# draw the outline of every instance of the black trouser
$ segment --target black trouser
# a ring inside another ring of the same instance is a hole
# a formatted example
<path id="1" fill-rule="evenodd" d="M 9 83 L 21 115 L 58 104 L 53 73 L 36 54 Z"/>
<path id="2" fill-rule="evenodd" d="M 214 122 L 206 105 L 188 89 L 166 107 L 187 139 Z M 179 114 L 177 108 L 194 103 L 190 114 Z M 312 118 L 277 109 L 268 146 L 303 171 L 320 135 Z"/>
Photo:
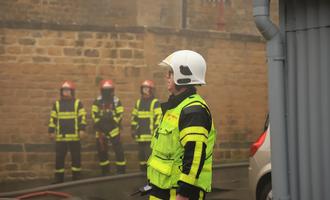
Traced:
<path id="1" fill-rule="evenodd" d="M 140 164 L 140 170 L 142 171 L 146 171 L 147 167 L 147 161 L 151 153 L 150 142 L 148 141 L 149 142 L 145 141 L 147 142 L 138 142 L 138 146 L 139 154 L 138 152 Z"/>
<path id="2" fill-rule="evenodd" d="M 156 186 L 151 184 L 152 185 L 152 189 L 150 194 L 149 196 L 149 200 L 161 199 L 162 200 L 170 200 L 175 199 L 175 197 L 177 194 L 177 190 L 176 188 L 170 189 L 162 189 Z M 206 193 L 202 190 L 195 190 L 190 193 L 188 198 L 190 199 L 188 200 L 205 200 Z"/>
<path id="3" fill-rule="evenodd" d="M 70 151 L 71 155 L 72 165 L 72 175 L 73 180 L 75 180 L 79 179 L 80 175 L 81 167 L 81 148 L 80 141 L 57 141 L 55 145 L 56 156 L 55 165 L 56 173 L 55 171 L 55 176 L 56 182 L 63 182 L 64 180 L 64 170 L 65 158 L 68 151 Z"/>
<path id="4" fill-rule="evenodd" d="M 125 173 L 126 165 L 126 163 L 123 149 L 122 144 L 120 140 L 120 135 L 118 135 L 114 137 L 110 137 L 110 142 L 111 142 L 114 149 L 115 154 L 116 158 L 117 173 L 120 174 Z M 103 175 L 107 175 L 109 172 L 109 168 L 110 164 L 108 156 L 108 145 L 106 137 L 104 142 L 100 138 L 96 138 L 96 143 L 100 165 L 102 172 Z"/>

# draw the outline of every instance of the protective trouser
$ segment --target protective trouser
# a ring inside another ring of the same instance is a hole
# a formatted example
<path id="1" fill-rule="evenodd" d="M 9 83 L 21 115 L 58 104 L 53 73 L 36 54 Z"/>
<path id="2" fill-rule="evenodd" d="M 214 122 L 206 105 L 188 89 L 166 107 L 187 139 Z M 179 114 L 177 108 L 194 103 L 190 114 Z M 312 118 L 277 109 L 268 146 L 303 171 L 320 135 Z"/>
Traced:
<path id="1" fill-rule="evenodd" d="M 68 151 L 70 151 L 71 155 L 72 163 L 71 167 L 72 173 L 72 180 L 79 180 L 81 175 L 81 148 L 80 141 L 70 141 L 66 142 L 60 141 L 62 142 L 56 142 L 55 147 L 56 154 L 55 167 L 55 183 L 60 183 L 64 181 L 64 168 L 65 158 Z"/>
<path id="2" fill-rule="evenodd" d="M 151 153 L 150 144 L 150 142 L 138 142 L 138 151 L 140 152 L 138 152 L 140 163 L 139 162 L 140 166 L 140 170 L 143 172 L 146 172 L 147 168 L 147 161 Z"/>
<path id="3" fill-rule="evenodd" d="M 176 188 L 170 189 L 162 189 L 152 185 L 152 189 L 149 198 L 149 200 L 175 200 L 177 195 Z M 196 190 L 198 191 L 191 192 L 189 198 L 189 200 L 205 200 L 206 193 L 202 190 Z"/>
<path id="4" fill-rule="evenodd" d="M 97 138 L 96 139 L 96 143 L 100 164 L 99 162 L 102 171 L 102 175 L 108 175 L 109 173 L 110 168 L 110 164 L 108 152 L 108 146 L 107 139 L 103 140 L 99 137 Z M 117 167 L 117 174 L 124 174 L 126 170 L 126 163 L 123 149 L 122 144 L 120 140 L 120 135 L 117 135 L 113 137 L 110 137 L 110 141 L 113 147 L 115 154 L 116 158 L 116 162 L 115 163 Z"/>

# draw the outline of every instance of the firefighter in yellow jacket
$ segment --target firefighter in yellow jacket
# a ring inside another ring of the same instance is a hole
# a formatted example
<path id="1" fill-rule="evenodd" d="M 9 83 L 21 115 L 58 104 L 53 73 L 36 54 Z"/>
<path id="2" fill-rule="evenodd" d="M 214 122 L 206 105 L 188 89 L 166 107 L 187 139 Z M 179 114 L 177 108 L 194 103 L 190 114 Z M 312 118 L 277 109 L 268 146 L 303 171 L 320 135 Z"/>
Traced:
<path id="1" fill-rule="evenodd" d="M 131 124 L 131 128 L 132 136 L 136 141 L 138 143 L 139 151 L 140 170 L 145 173 L 147 161 L 150 154 L 150 144 L 153 131 L 158 128 L 161 116 L 161 110 L 160 105 L 158 99 L 154 97 L 154 90 L 155 90 L 153 81 L 149 80 L 145 80 L 141 85 L 140 91 L 141 93 L 141 97 L 142 98 L 138 99 L 132 112 Z"/>
<path id="2" fill-rule="evenodd" d="M 119 98 L 114 95 L 115 89 L 112 80 L 103 80 L 100 87 L 101 96 L 97 98 L 94 102 L 92 106 L 92 116 L 94 123 L 94 129 L 96 132 L 96 142 L 98 153 L 102 175 L 108 175 L 110 168 L 110 162 L 108 158 L 108 140 L 110 140 L 113 146 L 115 153 L 116 157 L 116 161 L 117 173 L 121 174 L 125 173 L 126 163 L 123 149 L 122 144 L 120 140 L 120 134 L 121 122 L 123 115 L 124 109 Z"/>
<path id="3" fill-rule="evenodd" d="M 152 187 L 150 199 L 163 199 L 192 200 L 205 199 L 205 194 L 211 191 L 212 165 L 212 154 L 215 141 L 215 130 L 212 121 L 211 113 L 206 103 L 201 96 L 196 93 L 196 86 L 205 84 L 206 63 L 203 57 L 199 54 L 193 51 L 185 50 L 181 50 L 173 53 L 162 61 L 160 65 L 169 67 L 169 71 L 167 79 L 167 88 L 171 94 L 167 102 L 161 105 L 163 116 L 161 122 L 152 139 L 152 153 L 148 161 L 148 167 L 147 176 Z"/>
<path id="4" fill-rule="evenodd" d="M 52 107 L 48 132 L 50 137 L 51 138 L 56 140 L 55 147 L 56 151 L 55 170 L 55 183 L 60 183 L 64 181 L 64 168 L 65 158 L 68 151 L 71 153 L 72 164 L 71 168 L 72 172 L 72 179 L 77 181 L 80 177 L 81 169 L 81 150 L 80 137 L 83 137 L 85 134 L 86 120 L 86 112 L 80 100 L 75 98 L 75 87 L 73 83 L 69 81 L 65 81 L 62 85 L 60 91 L 60 100 L 56 101 Z"/>

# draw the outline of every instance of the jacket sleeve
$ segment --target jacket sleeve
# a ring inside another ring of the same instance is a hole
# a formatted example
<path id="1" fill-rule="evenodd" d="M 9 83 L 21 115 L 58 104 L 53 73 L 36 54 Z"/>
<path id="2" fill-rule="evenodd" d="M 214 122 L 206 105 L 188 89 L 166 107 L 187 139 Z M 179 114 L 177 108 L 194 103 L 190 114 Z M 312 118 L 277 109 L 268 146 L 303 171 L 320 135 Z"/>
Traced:
<path id="1" fill-rule="evenodd" d="M 138 109 L 140 100 L 137 100 L 137 101 L 132 111 L 131 116 L 131 130 L 136 130 L 138 126 Z"/>
<path id="2" fill-rule="evenodd" d="M 197 103 L 198 104 L 192 104 L 182 110 L 179 121 L 180 141 L 184 148 L 184 155 L 182 161 L 182 172 L 179 179 L 178 186 L 179 184 L 178 193 L 181 195 L 187 197 L 195 190 L 200 190 L 194 184 L 196 180 L 199 176 L 203 167 L 206 156 L 206 148 L 208 137 L 208 133 L 210 132 L 212 124 L 212 119 L 206 108 L 204 108 L 201 104 Z"/>
<path id="3" fill-rule="evenodd" d="M 94 101 L 93 105 L 92 106 L 92 113 L 91 111 L 92 118 L 94 125 L 94 127 L 93 125 L 95 131 L 100 131 L 99 123 L 101 118 L 100 111 L 97 101 Z"/>
<path id="4" fill-rule="evenodd" d="M 78 108 L 78 123 L 79 131 L 81 130 L 85 130 L 86 128 L 87 123 L 86 120 L 86 112 L 81 101 L 79 101 Z"/>
<path id="5" fill-rule="evenodd" d="M 54 103 L 52 109 L 50 113 L 50 118 L 48 128 L 48 133 L 55 133 L 56 129 L 57 119 L 58 121 L 58 116 L 56 108 L 56 103 Z"/>
<path id="6" fill-rule="evenodd" d="M 159 101 L 157 99 L 154 105 L 154 129 L 157 129 L 160 123 L 162 115 L 162 112 Z"/>
<path id="7" fill-rule="evenodd" d="M 124 108 L 120 100 L 118 98 L 118 103 L 116 107 L 115 106 L 115 110 L 114 121 L 120 126 L 123 116 Z"/>

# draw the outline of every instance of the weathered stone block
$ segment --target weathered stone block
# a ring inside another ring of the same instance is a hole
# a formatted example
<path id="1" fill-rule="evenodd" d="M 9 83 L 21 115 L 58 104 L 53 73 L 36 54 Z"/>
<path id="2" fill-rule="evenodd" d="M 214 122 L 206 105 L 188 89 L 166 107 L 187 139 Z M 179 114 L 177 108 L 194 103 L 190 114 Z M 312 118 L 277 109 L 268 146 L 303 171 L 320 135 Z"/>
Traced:
<path id="1" fill-rule="evenodd" d="M 88 49 L 84 51 L 84 55 L 88 57 L 99 57 L 99 51 L 95 49 Z"/>

